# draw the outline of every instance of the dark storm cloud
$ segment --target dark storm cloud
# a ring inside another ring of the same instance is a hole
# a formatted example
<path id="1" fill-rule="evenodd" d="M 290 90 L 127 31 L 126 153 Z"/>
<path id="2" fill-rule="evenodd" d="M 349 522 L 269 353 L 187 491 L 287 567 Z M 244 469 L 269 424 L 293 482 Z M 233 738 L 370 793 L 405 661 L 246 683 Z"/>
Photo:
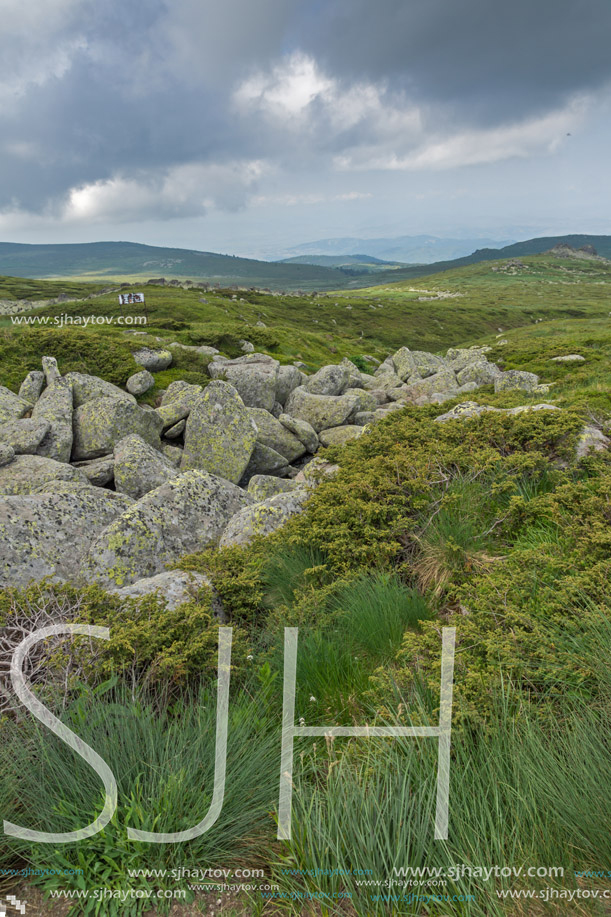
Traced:
<path id="1" fill-rule="evenodd" d="M 401 156 L 409 150 L 413 119 L 401 109 L 417 105 L 432 118 L 466 129 L 498 125 L 556 110 L 575 94 L 595 91 L 610 79 L 611 7 L 607 0 L 516 0 L 511 4 L 482 0 L 284 0 L 105 0 L 104 4 L 83 0 L 9 0 L 4 29 L 10 37 L 0 70 L 0 207 L 40 211 L 61 207 L 70 189 L 114 179 L 141 184 L 152 193 L 164 180 L 169 190 L 180 186 L 189 213 L 204 205 L 189 201 L 187 163 L 213 164 L 203 198 L 215 195 L 221 206 L 239 207 L 244 195 L 234 169 L 223 178 L 222 164 L 258 160 L 305 163 L 380 142 L 386 159 L 393 154 L 396 135 L 402 138 Z M 314 62 L 321 90 L 309 104 L 307 125 L 284 124 L 285 110 L 274 103 L 274 85 L 246 95 L 241 107 L 235 105 L 235 89 L 262 74 L 270 74 L 299 51 Z M 362 106 L 363 115 L 342 122 L 342 110 Z M 251 186 L 256 169 L 244 180 L 244 188 Z M 360 87 L 358 100 L 350 92 L 354 86 Z M 376 87 L 368 97 L 364 85 Z"/>

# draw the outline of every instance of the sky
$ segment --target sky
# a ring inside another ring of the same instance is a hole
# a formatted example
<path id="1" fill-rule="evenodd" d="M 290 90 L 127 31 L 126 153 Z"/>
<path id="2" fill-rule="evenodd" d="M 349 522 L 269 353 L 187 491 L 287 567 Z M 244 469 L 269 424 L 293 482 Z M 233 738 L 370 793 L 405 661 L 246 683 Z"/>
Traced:
<path id="1" fill-rule="evenodd" d="M 373 237 L 427 233 L 442 237 L 513 239 L 572 232 L 611 233 L 611 183 L 608 179 L 611 144 L 611 3 L 603 0 L 409 0 L 129 0 L 2 0 L 3 53 L 0 62 L 0 240 L 16 242 L 74 242 L 118 239 L 259 257 L 279 257 L 299 243 L 339 236 Z"/>

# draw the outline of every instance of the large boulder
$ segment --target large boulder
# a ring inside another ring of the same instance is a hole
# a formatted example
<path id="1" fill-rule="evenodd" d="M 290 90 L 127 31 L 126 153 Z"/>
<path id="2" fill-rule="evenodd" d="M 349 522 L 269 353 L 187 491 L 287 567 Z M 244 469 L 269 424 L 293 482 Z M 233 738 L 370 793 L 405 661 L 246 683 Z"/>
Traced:
<path id="1" fill-rule="evenodd" d="M 219 537 L 232 517 L 252 502 L 252 498 L 237 486 L 216 476 L 197 470 L 190 470 L 150 492 L 130 507 L 102 531 L 91 545 L 83 571 L 83 578 L 96 581 L 105 586 L 124 586 L 143 578 L 162 572 L 168 564 L 179 559 L 184 554 L 200 551 Z"/>
<path id="2" fill-rule="evenodd" d="M 457 391 L 458 385 L 455 373 L 451 370 L 445 369 L 443 371 L 430 375 L 425 378 L 407 385 L 400 400 L 410 401 L 414 402 L 423 397 L 427 398 L 437 393 L 444 393 Z"/>
<path id="3" fill-rule="evenodd" d="M 114 478 L 116 491 L 126 494 L 136 500 L 148 493 L 179 474 L 176 466 L 159 451 L 155 449 L 136 434 L 131 434 L 115 444 L 114 453 Z"/>
<path id="4" fill-rule="evenodd" d="M 491 349 L 486 346 L 474 346 L 467 348 L 449 348 L 446 354 L 446 361 L 457 374 L 471 364 L 485 360 L 485 354 Z"/>
<path id="5" fill-rule="evenodd" d="M 92 486 L 104 487 L 112 482 L 114 478 L 114 455 L 107 455 L 99 458 L 87 461 L 77 462 L 73 466 L 77 468 L 85 475 Z"/>
<path id="6" fill-rule="evenodd" d="M 500 373 L 494 380 L 494 388 L 495 392 L 500 392 L 510 390 L 523 390 L 531 393 L 537 389 L 539 379 L 536 374 L 524 371 L 513 370 Z"/>
<path id="7" fill-rule="evenodd" d="M 156 350 L 145 347 L 134 352 L 132 355 L 136 363 L 152 373 L 161 371 L 166 369 L 171 365 L 173 357 L 171 351 L 162 349 Z"/>
<path id="8" fill-rule="evenodd" d="M 4 423 L 12 420 L 21 418 L 27 413 L 32 410 L 32 404 L 20 397 L 4 386 L 0 386 L 0 423 Z"/>
<path id="9" fill-rule="evenodd" d="M 344 358 L 340 365 L 347 369 L 349 376 L 349 380 L 348 387 L 353 389 L 358 388 L 363 388 L 363 374 L 354 363 L 347 358 Z"/>
<path id="10" fill-rule="evenodd" d="M 244 404 L 248 407 L 263 408 L 271 413 L 276 397 L 277 380 L 279 367 L 278 361 L 267 355 L 258 353 L 251 353 L 235 359 L 223 362 L 217 361 L 211 362 L 207 370 L 212 379 L 228 381 L 237 390 Z"/>
<path id="11" fill-rule="evenodd" d="M 227 382 L 217 381 L 210 383 L 195 401 L 188 418 L 185 431 L 185 444 L 182 465 L 182 471 L 197 468 L 235 483 L 240 480 L 247 466 L 256 442 L 257 431 L 254 423 L 235 388 Z"/>
<path id="12" fill-rule="evenodd" d="M 107 525 L 131 504 L 129 498 L 96 488 L 86 486 L 75 493 L 41 493 L 32 495 L 0 497 L 0 587 L 21 587 L 48 576 L 57 581 L 69 581 L 75 578 L 91 542 Z"/>
<path id="13" fill-rule="evenodd" d="M 307 421 L 317 433 L 324 429 L 344 424 L 354 409 L 353 399 L 342 396 L 338 397 L 326 395 L 312 394 L 301 385 L 291 393 L 286 405 L 286 413 L 292 417 Z"/>
<path id="14" fill-rule="evenodd" d="M 256 535 L 267 535 L 281 527 L 292 516 L 302 511 L 304 503 L 309 495 L 305 489 L 296 489 L 291 492 L 279 494 L 240 511 L 230 521 L 224 531 L 220 540 L 220 547 L 248 544 Z"/>
<path id="15" fill-rule="evenodd" d="M 300 385 L 301 385 L 305 377 L 303 373 L 296 367 L 291 365 L 283 365 L 278 368 L 276 387 L 275 399 L 280 405 L 284 406 L 291 392 Z"/>
<path id="16" fill-rule="evenodd" d="M 305 390 L 312 394 L 332 396 L 339 396 L 350 386 L 350 373 L 348 369 L 345 365 L 340 364 L 338 365 L 328 365 L 323 367 L 313 375 L 308 378 L 304 384 Z"/>
<path id="17" fill-rule="evenodd" d="M 6 443 L 0 442 L 0 468 L 12 463 L 15 457 L 15 451 L 12 446 Z"/>
<path id="18" fill-rule="evenodd" d="M 73 440 L 73 397 L 72 386 L 69 380 L 60 377 L 47 386 L 34 406 L 31 419 L 48 423 L 49 428 L 38 448 L 38 454 L 62 462 L 70 462 Z"/>
<path id="19" fill-rule="evenodd" d="M 36 420 L 29 418 L 23 418 L 7 422 L 0 425 L 0 442 L 10 445 L 16 454 L 35 454 L 43 439 L 50 429 L 50 423 L 45 420 Z"/>
<path id="20" fill-rule="evenodd" d="M 257 442 L 269 447 L 282 455 L 290 463 L 301 457 L 306 451 L 306 446 L 278 420 L 265 410 L 251 407 L 248 411 L 257 428 Z"/>
<path id="21" fill-rule="evenodd" d="M 464 369 L 457 372 L 456 378 L 459 386 L 463 386 L 468 383 L 474 383 L 478 386 L 493 384 L 496 378 L 501 372 L 495 364 L 483 359 L 468 364 Z"/>
<path id="22" fill-rule="evenodd" d="M 160 449 L 160 434 L 163 423 L 154 411 L 145 411 L 134 402 L 112 397 L 100 397 L 85 403 L 76 410 L 74 416 L 74 429 L 73 460 L 80 460 L 96 458 L 112 453 L 115 444 L 129 434 L 134 433 L 155 448 Z"/>
<path id="23" fill-rule="evenodd" d="M 19 391 L 19 397 L 30 404 L 34 404 L 39 398 L 45 384 L 45 374 L 41 371 L 30 371 L 26 376 L 21 385 Z"/>
<path id="24" fill-rule="evenodd" d="M 261 443 L 257 442 L 254 448 L 247 466 L 244 472 L 240 483 L 243 487 L 254 475 L 273 475 L 281 477 L 287 476 L 290 472 L 290 467 L 285 457 L 272 448 Z"/>
<path id="25" fill-rule="evenodd" d="M 378 400 L 372 393 L 361 388 L 347 388 L 343 396 L 352 399 L 353 405 L 353 410 L 351 416 L 351 420 L 358 412 L 365 411 L 372 411 L 378 408 Z"/>
<path id="26" fill-rule="evenodd" d="M 407 347 L 403 347 L 392 356 L 392 363 L 396 373 L 402 381 L 411 380 L 414 376 L 418 379 L 427 377 L 440 372 L 446 368 L 445 362 L 442 358 L 430 353 L 419 351 L 410 351 Z"/>
<path id="27" fill-rule="evenodd" d="M 35 492 L 39 486 L 48 482 L 69 481 L 76 482 L 85 487 L 89 485 L 87 477 L 78 469 L 66 463 L 56 461 L 42 456 L 25 454 L 16 456 L 10 464 L 0 469 L 0 494 L 26 495 Z"/>
<path id="28" fill-rule="evenodd" d="M 147 596 L 153 595 L 163 600 L 168 609 L 173 610 L 190 601 L 195 601 L 203 590 L 209 591 L 212 587 L 210 581 L 205 575 L 193 572 L 186 572 L 178 570 L 171 570 L 146 578 L 141 579 L 127 586 L 120 588 L 112 588 L 108 590 L 122 598 L 138 600 Z"/>
<path id="29" fill-rule="evenodd" d="M 155 411 L 161 419 L 164 431 L 170 430 L 187 418 L 192 408 L 199 398 L 203 390 L 202 385 L 194 385 L 180 381 L 170 385 L 162 398 L 162 403 Z M 173 436 L 181 435 L 180 432 L 174 432 Z"/>
<path id="30" fill-rule="evenodd" d="M 75 409 L 92 400 L 105 397 L 113 397 L 129 401 L 134 404 L 136 400 L 133 395 L 123 390 L 117 386 L 101 378 L 94 376 L 77 372 L 71 372 L 66 374 L 64 378 L 71 383 L 73 392 L 74 405 Z"/>
<path id="31" fill-rule="evenodd" d="M 307 421 L 291 417 L 289 414 L 283 413 L 278 418 L 280 422 L 287 430 L 295 435 L 303 445 L 308 453 L 314 453 L 318 450 L 319 443 L 318 435 L 314 429 Z"/>

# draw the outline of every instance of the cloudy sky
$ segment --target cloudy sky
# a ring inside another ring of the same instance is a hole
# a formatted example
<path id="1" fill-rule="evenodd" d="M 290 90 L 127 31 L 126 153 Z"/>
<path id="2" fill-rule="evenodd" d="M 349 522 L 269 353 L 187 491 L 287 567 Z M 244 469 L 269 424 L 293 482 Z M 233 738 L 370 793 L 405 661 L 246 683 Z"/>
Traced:
<path id="1" fill-rule="evenodd" d="M 611 142 L 611 4 L 604 0 L 353 0 L 73 0 L 2 0 L 3 53 L 0 64 L 0 240 L 30 242 L 120 239 L 269 257 L 301 241 L 347 235 L 365 237 L 423 233 L 517 239 L 550 232 L 611 232 L 611 184 L 608 179 Z"/>

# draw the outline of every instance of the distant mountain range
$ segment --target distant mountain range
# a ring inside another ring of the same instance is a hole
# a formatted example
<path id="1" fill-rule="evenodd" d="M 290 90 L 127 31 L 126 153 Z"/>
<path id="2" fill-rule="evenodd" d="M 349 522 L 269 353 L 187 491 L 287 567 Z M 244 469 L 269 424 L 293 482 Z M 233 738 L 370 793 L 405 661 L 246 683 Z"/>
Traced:
<path id="1" fill-rule="evenodd" d="M 363 253 L 389 263 L 426 264 L 466 256 L 478 249 L 489 248 L 502 248 L 515 240 L 497 240 L 486 237 L 458 238 L 443 238 L 427 235 L 406 235 L 396 237 L 363 239 L 350 237 L 324 239 L 298 245 L 286 251 L 282 260 L 286 261 L 305 256 L 356 256 L 361 259 Z M 314 263 L 310 261 L 300 263 Z"/>
<path id="2" fill-rule="evenodd" d="M 463 257 L 422 264 L 402 266 L 396 262 L 388 263 L 369 252 L 335 256 L 300 256 L 281 262 L 269 262 L 195 250 L 157 247 L 128 242 L 111 242 L 41 245 L 14 243 L 0 243 L 0 274 L 35 279 L 75 279 L 104 281 L 142 281 L 153 278 L 190 279 L 226 286 L 235 285 L 283 290 L 327 290 L 363 287 L 408 280 L 477 262 L 539 254 L 559 245 L 568 245 L 577 249 L 586 245 L 593 246 L 601 257 L 611 258 L 611 235 L 565 235 L 538 238 L 510 244 L 501 248 L 483 248 Z"/>

